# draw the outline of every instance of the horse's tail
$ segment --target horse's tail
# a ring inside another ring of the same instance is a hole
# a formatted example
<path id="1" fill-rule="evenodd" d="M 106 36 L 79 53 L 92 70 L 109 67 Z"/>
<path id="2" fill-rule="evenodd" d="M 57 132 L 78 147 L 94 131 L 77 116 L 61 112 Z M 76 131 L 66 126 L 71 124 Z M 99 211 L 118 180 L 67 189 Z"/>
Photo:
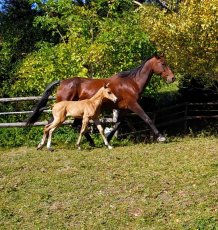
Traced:
<path id="1" fill-rule="evenodd" d="M 55 81 L 48 85 L 46 89 L 41 98 L 34 109 L 34 110 L 28 119 L 27 118 L 26 125 L 29 126 L 35 123 L 38 119 L 45 108 L 46 105 L 48 101 L 48 99 L 54 89 L 58 84 L 59 86 L 60 81 L 58 80 L 59 81 Z"/>

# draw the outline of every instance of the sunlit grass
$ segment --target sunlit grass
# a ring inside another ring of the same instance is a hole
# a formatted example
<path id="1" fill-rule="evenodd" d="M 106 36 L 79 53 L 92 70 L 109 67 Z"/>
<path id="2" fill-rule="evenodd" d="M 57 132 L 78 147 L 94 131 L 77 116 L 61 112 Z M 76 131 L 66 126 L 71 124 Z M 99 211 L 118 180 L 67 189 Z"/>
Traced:
<path id="1" fill-rule="evenodd" d="M 82 151 L 78 151 L 73 147 L 56 146 L 56 151 L 52 153 L 47 151 L 38 151 L 34 148 L 25 147 L 0 150 L 0 229 L 217 229 L 218 197 L 218 139 L 214 137 L 175 139 L 166 144 L 141 144 L 116 147 L 110 151 L 105 148 L 87 148 Z"/>

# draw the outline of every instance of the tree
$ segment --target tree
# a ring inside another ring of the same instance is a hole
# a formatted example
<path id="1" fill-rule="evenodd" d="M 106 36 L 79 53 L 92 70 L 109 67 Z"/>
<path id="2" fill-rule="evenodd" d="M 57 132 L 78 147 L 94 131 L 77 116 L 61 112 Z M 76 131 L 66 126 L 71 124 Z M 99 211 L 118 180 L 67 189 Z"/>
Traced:
<path id="1" fill-rule="evenodd" d="M 37 13 L 36 11 L 31 8 L 31 4 L 26 0 L 22 0 L 18 1 L 14 0 L 6 0 L 1 4 L 0 23 L 0 64 L 0 74 L 1 78 L 0 85 L 0 96 L 8 96 L 9 86 L 13 84 L 16 79 L 14 77 L 13 72 L 18 62 L 23 59 L 26 55 L 34 50 L 34 46 L 35 42 L 39 39 L 41 35 L 40 30 L 35 30 L 37 29 L 32 26 L 32 22 Z"/>
<path id="2" fill-rule="evenodd" d="M 135 67 L 154 52 L 154 48 L 139 25 L 139 14 L 135 10 L 135 6 L 131 0 L 120 1 L 109 1 L 105 0 L 93 1 L 86 5 L 77 4 L 69 0 L 49 1 L 45 3 L 38 1 L 38 8 L 43 14 L 35 18 L 34 23 L 38 26 L 40 25 L 42 29 L 50 32 L 56 42 L 41 42 L 36 46 L 40 49 L 31 53 L 19 63 L 14 74 L 17 80 L 13 86 L 13 94 L 21 95 L 36 94 L 41 94 L 47 84 L 54 80 L 67 78 L 71 76 L 104 77 L 108 77 L 115 73 Z M 153 90 L 152 86 L 149 92 Z"/>
<path id="3" fill-rule="evenodd" d="M 212 78 L 217 80 L 217 66 L 218 54 L 217 50 L 218 44 L 217 21 L 218 11 L 217 4 L 217 0 L 192 0 L 188 1 L 184 1 L 179 4 L 179 12 L 173 12 L 169 13 L 164 10 L 160 10 L 153 6 L 149 5 L 144 5 L 141 9 L 141 23 L 145 31 L 149 36 L 150 39 L 158 49 L 166 53 L 169 61 L 172 65 L 176 72 L 183 75 L 195 77 L 203 76 L 203 79 L 207 79 L 209 83 L 212 82 Z"/>

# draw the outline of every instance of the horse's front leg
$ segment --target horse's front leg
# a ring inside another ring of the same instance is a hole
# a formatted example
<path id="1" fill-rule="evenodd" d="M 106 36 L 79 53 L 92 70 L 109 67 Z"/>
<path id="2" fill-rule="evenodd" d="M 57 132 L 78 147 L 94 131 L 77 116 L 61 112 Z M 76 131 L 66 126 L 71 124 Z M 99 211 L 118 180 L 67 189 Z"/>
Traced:
<path id="1" fill-rule="evenodd" d="M 166 139 L 158 130 L 152 121 L 149 117 L 144 111 L 141 107 L 137 102 L 133 102 L 135 103 L 129 103 L 128 105 L 128 109 L 135 113 L 150 126 L 151 129 L 157 138 L 157 141 L 162 142 L 166 141 Z"/>
<path id="2" fill-rule="evenodd" d="M 84 135 L 89 143 L 89 144 L 91 147 L 95 147 L 95 144 L 93 140 L 88 132 L 85 132 Z M 75 119 L 73 123 L 73 127 L 77 127 L 77 126 L 81 125 L 81 120 L 79 119 Z"/>
<path id="3" fill-rule="evenodd" d="M 104 134 L 104 130 L 103 127 L 102 127 L 100 122 L 99 119 L 95 119 L 94 122 L 98 129 L 103 139 L 104 143 L 108 148 L 108 149 L 112 149 L 113 147 L 109 144 L 107 139 Z"/>
<path id="4" fill-rule="evenodd" d="M 78 150 L 81 150 L 80 144 L 81 142 L 82 136 L 86 131 L 88 126 L 89 120 L 89 118 L 85 118 L 87 117 L 83 118 L 82 122 L 82 126 L 80 132 L 79 137 L 77 141 L 77 144 Z"/>

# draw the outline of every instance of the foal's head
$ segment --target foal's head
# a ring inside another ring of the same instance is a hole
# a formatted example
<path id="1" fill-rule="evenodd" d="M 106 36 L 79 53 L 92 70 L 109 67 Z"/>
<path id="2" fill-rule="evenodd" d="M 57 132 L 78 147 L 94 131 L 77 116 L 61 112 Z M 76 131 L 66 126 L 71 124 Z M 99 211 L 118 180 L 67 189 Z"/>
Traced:
<path id="1" fill-rule="evenodd" d="M 115 104 L 118 99 L 112 91 L 110 87 L 109 88 L 109 83 L 105 85 L 102 87 L 102 94 L 103 98 L 106 98 L 114 102 Z"/>
<path id="2" fill-rule="evenodd" d="M 161 76 L 167 83 L 171 83 L 175 81 L 175 77 L 173 73 L 167 64 L 165 60 L 163 55 L 158 56 L 156 53 L 151 59 L 152 67 L 154 73 Z"/>

